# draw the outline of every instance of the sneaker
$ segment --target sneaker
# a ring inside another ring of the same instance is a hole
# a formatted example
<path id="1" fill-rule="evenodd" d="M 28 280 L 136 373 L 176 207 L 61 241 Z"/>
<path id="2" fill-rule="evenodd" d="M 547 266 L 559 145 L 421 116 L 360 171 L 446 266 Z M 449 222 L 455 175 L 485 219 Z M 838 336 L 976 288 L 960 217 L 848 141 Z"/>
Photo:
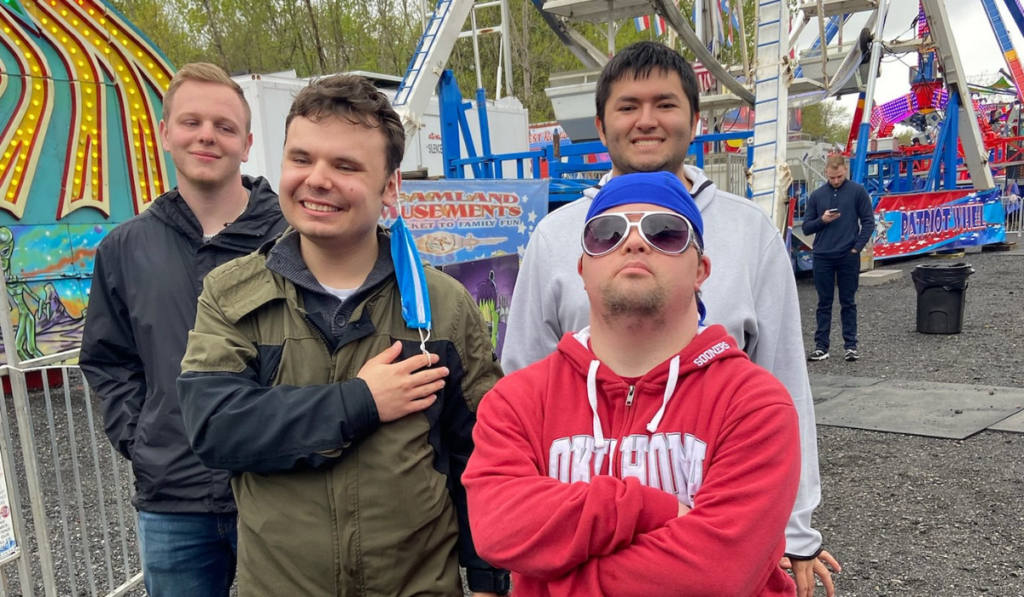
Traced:
<path id="1" fill-rule="evenodd" d="M 826 359 L 829 357 L 829 353 L 825 350 L 817 349 L 808 356 L 808 361 L 821 361 Z"/>
<path id="2" fill-rule="evenodd" d="M 855 361 L 859 359 L 859 352 L 855 349 L 846 349 L 844 357 L 846 361 Z"/>

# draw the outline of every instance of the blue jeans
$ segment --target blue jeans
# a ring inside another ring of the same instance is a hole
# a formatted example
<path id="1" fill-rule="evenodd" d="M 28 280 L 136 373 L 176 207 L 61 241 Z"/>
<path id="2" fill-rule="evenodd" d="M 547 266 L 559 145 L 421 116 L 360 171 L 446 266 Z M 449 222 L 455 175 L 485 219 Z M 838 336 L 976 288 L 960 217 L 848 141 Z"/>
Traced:
<path id="1" fill-rule="evenodd" d="M 235 576 L 237 544 L 236 514 L 151 513 L 139 511 L 139 537 L 145 586 L 150 597 L 227 597 Z"/>
<path id="2" fill-rule="evenodd" d="M 816 316 L 817 327 L 815 335 L 816 349 L 829 350 L 832 316 L 832 309 L 836 286 L 838 286 L 844 349 L 857 349 L 857 312 L 855 296 L 859 284 L 860 256 L 852 252 L 843 256 L 831 257 L 813 256 L 813 277 L 818 296 Z"/>

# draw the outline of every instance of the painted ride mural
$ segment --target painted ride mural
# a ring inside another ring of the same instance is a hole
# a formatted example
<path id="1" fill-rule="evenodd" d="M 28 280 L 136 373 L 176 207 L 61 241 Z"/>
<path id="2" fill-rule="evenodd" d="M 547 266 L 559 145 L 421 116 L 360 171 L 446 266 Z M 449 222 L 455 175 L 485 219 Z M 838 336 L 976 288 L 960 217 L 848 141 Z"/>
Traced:
<path id="1" fill-rule="evenodd" d="M 518 274 L 520 262 L 518 255 L 504 255 L 445 266 L 441 268 L 443 272 L 453 277 L 464 285 L 476 302 L 489 332 L 491 343 L 496 355 L 501 358 L 512 294 Z"/>
<path id="2" fill-rule="evenodd" d="M 5 339 L 0 359 L 6 364 L 12 351 L 19 362 L 75 348 L 80 344 L 96 245 L 110 229 L 144 210 L 155 198 L 175 185 L 172 166 L 160 147 L 158 131 L 163 95 L 174 72 L 169 62 L 148 39 L 104 0 L 1 0 L 0 5 L 0 252 L 14 332 L 13 343 Z"/>

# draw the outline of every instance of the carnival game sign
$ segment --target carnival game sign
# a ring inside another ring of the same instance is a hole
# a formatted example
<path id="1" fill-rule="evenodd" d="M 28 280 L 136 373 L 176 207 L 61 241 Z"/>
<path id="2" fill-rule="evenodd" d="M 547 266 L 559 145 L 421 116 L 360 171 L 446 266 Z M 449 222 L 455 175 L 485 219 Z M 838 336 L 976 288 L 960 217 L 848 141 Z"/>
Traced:
<path id="1" fill-rule="evenodd" d="M 959 190 L 882 196 L 875 207 L 876 235 L 873 257 L 879 259 L 928 253 L 940 250 L 978 246 L 1005 241 L 1005 214 L 998 189 L 986 191 Z"/>
<path id="2" fill-rule="evenodd" d="M 542 180 L 440 180 L 436 181 L 403 181 L 398 207 L 385 208 L 382 223 L 388 227 L 397 218 L 399 211 L 416 241 L 417 247 L 425 261 L 440 266 L 507 254 L 517 254 L 521 257 L 538 222 L 547 213 L 548 197 L 547 182 Z"/>

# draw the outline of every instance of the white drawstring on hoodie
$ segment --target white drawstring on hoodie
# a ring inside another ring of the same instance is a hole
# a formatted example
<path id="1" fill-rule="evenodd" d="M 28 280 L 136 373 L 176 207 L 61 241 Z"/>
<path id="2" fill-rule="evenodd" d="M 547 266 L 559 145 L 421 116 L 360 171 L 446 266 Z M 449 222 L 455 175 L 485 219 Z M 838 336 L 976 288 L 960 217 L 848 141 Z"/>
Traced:
<path id="1" fill-rule="evenodd" d="M 601 422 L 598 411 L 597 384 L 596 380 L 597 372 L 601 364 L 599 360 L 593 359 L 590 364 L 587 380 L 587 387 L 588 399 L 593 415 L 593 436 L 595 440 L 595 449 L 603 449 L 606 443 Z M 649 433 L 655 433 L 663 417 L 668 404 L 675 390 L 678 381 L 680 358 L 677 354 L 671 359 L 668 379 L 666 385 L 662 405 L 648 424 L 646 428 Z M 589 326 L 573 336 L 586 347 L 589 341 Z"/>
<path id="2" fill-rule="evenodd" d="M 601 422 L 598 412 L 596 384 L 596 374 L 601 362 L 595 359 L 590 364 L 587 381 L 588 400 L 592 410 L 593 416 L 593 433 L 595 440 L 595 448 L 599 450 L 605 448 L 605 440 Z"/>
<path id="3" fill-rule="evenodd" d="M 670 368 L 662 405 L 649 423 L 646 428 L 649 433 L 655 433 L 664 415 L 668 403 L 675 389 L 678 379 L 680 358 L 677 354 L 670 362 Z"/>

